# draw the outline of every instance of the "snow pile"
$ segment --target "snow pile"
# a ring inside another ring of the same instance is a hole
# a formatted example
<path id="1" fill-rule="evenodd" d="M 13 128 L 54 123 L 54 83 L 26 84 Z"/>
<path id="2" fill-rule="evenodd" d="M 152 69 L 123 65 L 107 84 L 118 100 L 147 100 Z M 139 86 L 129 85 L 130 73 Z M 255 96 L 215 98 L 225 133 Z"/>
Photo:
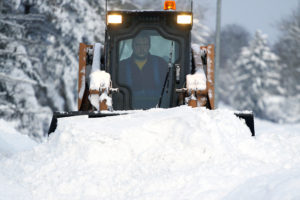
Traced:
<path id="1" fill-rule="evenodd" d="M 91 90 L 108 89 L 110 86 L 111 81 L 110 76 L 110 74 L 104 71 L 98 70 L 96 70 L 90 74 L 90 88 Z"/>
<path id="2" fill-rule="evenodd" d="M 111 97 L 108 96 L 109 90 L 111 83 L 110 74 L 104 71 L 98 70 L 96 70 L 90 74 L 90 90 L 94 90 L 101 91 L 101 95 L 99 98 L 99 95 L 95 94 L 91 94 L 89 98 L 92 105 L 99 110 L 99 102 L 106 100 L 107 106 L 110 107 L 112 106 L 112 102 Z"/>
<path id="3" fill-rule="evenodd" d="M 262 199 L 266 200 L 271 199 L 300 199 L 300 195 L 299 191 L 300 181 L 300 170 L 296 168 L 289 170 L 283 170 L 283 172 L 275 172 L 274 174 L 270 174 L 256 177 L 247 181 L 238 187 L 232 192 L 225 197 L 224 200 L 241 199 L 245 200 Z"/>
<path id="4" fill-rule="evenodd" d="M 235 117 L 231 111 L 225 110 L 210 111 L 203 108 L 192 109 L 184 106 L 171 109 L 154 109 L 121 116 L 102 118 L 88 118 L 84 116 L 59 119 L 57 131 L 49 138 L 49 142 L 42 144 L 31 151 L 0 160 L 0 191 L 2 199 L 142 199 L 242 199 L 252 199 L 281 199 L 285 197 L 298 198 L 300 194 L 299 188 L 300 174 L 300 135 L 296 132 L 278 134 L 272 133 L 258 135 L 256 138 L 250 137 L 251 133 L 241 120 Z"/>
<path id="5" fill-rule="evenodd" d="M 195 59 L 196 57 L 195 61 L 196 71 L 194 74 L 190 74 L 186 76 L 186 84 L 188 89 L 191 90 L 205 90 L 206 88 L 206 76 L 203 68 L 203 64 L 201 59 L 200 59 L 204 51 L 201 50 L 201 46 L 197 44 L 192 44 L 192 48 Z"/>
<path id="6" fill-rule="evenodd" d="M 2 156 L 6 157 L 10 157 L 14 154 L 27 150 L 31 149 L 34 146 L 38 144 L 35 142 L 26 135 L 21 135 L 14 127 L 18 124 L 13 122 L 8 122 L 2 119 L 0 119 L 0 160 Z"/>
<path id="7" fill-rule="evenodd" d="M 99 102 L 101 102 L 105 100 L 108 107 L 111 108 L 112 104 L 112 100 L 111 99 L 108 95 L 110 86 L 111 86 L 111 78 L 109 73 L 100 70 L 101 68 L 101 48 L 103 47 L 100 43 L 96 43 L 94 46 L 93 59 L 92 67 L 92 71 L 90 75 L 90 90 L 94 90 L 102 92 L 100 98 L 98 94 L 91 94 L 89 97 L 91 103 L 97 110 L 101 109 L 99 107 Z"/>
<path id="8" fill-rule="evenodd" d="M 199 70 L 194 74 L 190 74 L 186 76 L 186 81 L 187 89 L 189 90 L 193 90 L 197 91 L 198 90 L 205 90 L 206 88 L 206 77 L 203 70 Z"/>

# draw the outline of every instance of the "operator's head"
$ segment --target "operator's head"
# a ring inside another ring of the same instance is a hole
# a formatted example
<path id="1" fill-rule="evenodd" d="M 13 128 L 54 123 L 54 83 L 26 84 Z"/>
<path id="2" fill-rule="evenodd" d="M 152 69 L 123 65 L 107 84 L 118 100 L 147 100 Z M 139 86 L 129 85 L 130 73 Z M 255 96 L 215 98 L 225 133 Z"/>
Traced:
<path id="1" fill-rule="evenodd" d="M 149 52 L 150 46 L 150 37 L 148 35 L 144 34 L 138 34 L 133 40 L 132 45 L 133 51 L 133 55 L 136 59 L 141 60 L 143 60 L 147 58 Z"/>

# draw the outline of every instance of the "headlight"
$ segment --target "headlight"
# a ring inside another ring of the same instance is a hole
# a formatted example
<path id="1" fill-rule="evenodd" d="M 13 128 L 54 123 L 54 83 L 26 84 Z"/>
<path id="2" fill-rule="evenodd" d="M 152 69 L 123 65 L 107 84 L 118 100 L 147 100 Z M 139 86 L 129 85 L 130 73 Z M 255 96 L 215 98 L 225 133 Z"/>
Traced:
<path id="1" fill-rule="evenodd" d="M 191 24 L 192 22 L 192 16 L 190 15 L 177 15 L 177 23 L 180 24 Z"/>
<path id="2" fill-rule="evenodd" d="M 122 15 L 116 14 L 111 14 L 107 16 L 107 24 L 121 24 L 122 22 Z"/>

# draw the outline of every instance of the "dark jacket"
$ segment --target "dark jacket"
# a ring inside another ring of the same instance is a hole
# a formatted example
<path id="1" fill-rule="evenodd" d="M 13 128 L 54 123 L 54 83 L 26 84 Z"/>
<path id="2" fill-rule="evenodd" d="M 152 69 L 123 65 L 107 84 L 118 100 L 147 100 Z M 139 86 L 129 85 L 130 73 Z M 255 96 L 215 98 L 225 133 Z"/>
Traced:
<path id="1" fill-rule="evenodd" d="M 119 65 L 119 84 L 127 87 L 131 90 L 133 102 L 132 103 L 133 108 L 139 109 L 142 108 L 148 108 L 153 107 L 157 104 L 163 85 L 167 72 L 168 68 L 167 66 L 167 62 L 160 57 L 149 54 L 147 61 L 143 67 L 141 71 L 134 61 L 134 59 L 132 56 L 126 59 L 121 61 Z"/>

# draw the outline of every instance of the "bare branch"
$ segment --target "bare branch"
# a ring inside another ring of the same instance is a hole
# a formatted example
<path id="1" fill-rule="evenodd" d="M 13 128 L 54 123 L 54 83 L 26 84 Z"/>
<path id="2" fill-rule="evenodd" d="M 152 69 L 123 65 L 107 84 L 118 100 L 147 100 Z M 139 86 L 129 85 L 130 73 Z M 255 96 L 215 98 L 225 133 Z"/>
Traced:
<path id="1" fill-rule="evenodd" d="M 7 24 L 11 26 L 15 26 L 15 27 L 24 29 L 25 27 L 22 25 L 15 23 L 14 23 L 10 21 L 0 19 L 0 23 Z"/>
<path id="2" fill-rule="evenodd" d="M 38 57 L 30 56 L 27 54 L 22 53 L 18 53 L 6 50 L 1 50 L 0 48 L 0 56 L 2 55 L 6 55 L 21 56 L 26 56 L 26 58 L 27 58 L 34 61 L 39 62 L 41 62 L 39 58 Z"/>
<path id="3" fill-rule="evenodd" d="M 1 73 L 0 74 L 0 80 L 3 81 L 17 82 L 21 82 L 26 83 L 33 85 L 39 85 L 37 82 L 27 79 L 28 80 L 24 79 L 17 78 Z"/>
<path id="4" fill-rule="evenodd" d="M 48 114 L 52 114 L 52 112 L 48 110 L 45 109 L 41 110 L 33 111 L 29 111 L 25 109 L 19 108 L 15 105 L 13 104 L 9 104 L 11 105 L 0 106 L 0 112 L 11 112 L 11 114 L 15 113 L 26 114 L 37 115 L 42 114 L 46 115 Z"/>
<path id="5" fill-rule="evenodd" d="M 28 15 L 20 14 L 11 14 L 7 15 L 0 15 L 0 19 L 14 20 L 31 21 L 43 21 L 45 20 L 45 16 L 40 14 L 26 14 Z"/>
<path id="6" fill-rule="evenodd" d="M 8 37 L 5 35 L 0 33 L 0 39 L 1 43 L 3 41 L 16 41 L 20 42 L 24 44 L 38 45 L 42 45 L 44 44 L 38 41 L 35 41 L 23 38 Z"/>

